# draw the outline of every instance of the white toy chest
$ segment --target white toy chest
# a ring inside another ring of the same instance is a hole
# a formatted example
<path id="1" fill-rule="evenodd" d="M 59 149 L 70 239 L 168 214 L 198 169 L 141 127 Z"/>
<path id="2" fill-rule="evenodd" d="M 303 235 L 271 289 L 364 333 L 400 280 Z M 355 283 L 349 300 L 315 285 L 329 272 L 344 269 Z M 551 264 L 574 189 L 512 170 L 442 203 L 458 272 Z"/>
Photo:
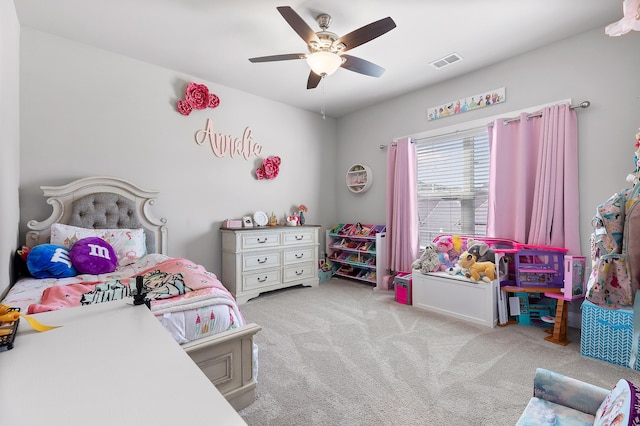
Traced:
<path id="1" fill-rule="evenodd" d="M 495 327 L 498 322 L 497 302 L 499 294 L 498 279 L 491 282 L 473 282 L 464 277 L 451 276 L 445 273 L 437 273 L 423 274 L 418 270 L 413 270 L 412 276 L 413 280 L 413 306 L 425 310 L 442 314 L 490 327 Z"/>

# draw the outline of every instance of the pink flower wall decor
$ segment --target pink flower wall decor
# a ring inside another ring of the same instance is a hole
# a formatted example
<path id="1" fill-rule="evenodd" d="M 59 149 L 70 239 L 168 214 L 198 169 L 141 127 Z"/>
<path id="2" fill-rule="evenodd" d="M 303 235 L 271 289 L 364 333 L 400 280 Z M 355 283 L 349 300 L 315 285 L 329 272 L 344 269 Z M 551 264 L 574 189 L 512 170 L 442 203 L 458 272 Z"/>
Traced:
<path id="1" fill-rule="evenodd" d="M 220 100 L 218 96 L 212 93 L 210 93 L 208 87 L 202 84 L 191 82 L 189 82 L 185 94 L 185 98 L 177 102 L 177 109 L 180 114 L 185 115 L 189 115 L 194 109 L 199 110 L 207 108 L 215 108 L 220 105 Z"/>
<path id="2" fill-rule="evenodd" d="M 278 176 L 279 171 L 279 167 L 281 163 L 280 157 L 276 156 L 272 156 L 263 160 L 262 164 L 256 171 L 256 176 L 258 180 L 265 180 L 263 179 L 271 180 Z"/>

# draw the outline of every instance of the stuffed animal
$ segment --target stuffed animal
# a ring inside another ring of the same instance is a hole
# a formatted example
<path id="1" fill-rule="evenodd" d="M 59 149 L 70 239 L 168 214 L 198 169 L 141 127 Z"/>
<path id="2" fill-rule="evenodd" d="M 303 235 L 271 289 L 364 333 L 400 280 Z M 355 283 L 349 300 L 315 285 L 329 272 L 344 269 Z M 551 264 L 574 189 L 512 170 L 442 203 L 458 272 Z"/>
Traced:
<path id="1" fill-rule="evenodd" d="M 487 261 L 483 262 L 476 262 L 476 256 L 468 252 L 463 252 L 460 257 L 458 262 L 462 268 L 467 268 L 469 271 L 469 277 L 475 281 L 484 280 L 482 281 L 490 282 L 494 280 L 496 276 L 495 272 L 496 264 Z"/>
<path id="2" fill-rule="evenodd" d="M 434 272 L 439 270 L 440 264 L 437 249 L 435 244 L 429 242 L 425 248 L 421 255 L 420 259 L 415 260 L 412 264 L 412 269 L 419 269 L 421 273 L 426 274 L 430 272 Z"/>
<path id="3" fill-rule="evenodd" d="M 473 238 L 467 238 L 467 252 L 471 254 L 475 255 L 477 262 L 491 262 L 495 264 L 495 251 L 489 247 L 486 243 L 472 239 Z"/>
<path id="4" fill-rule="evenodd" d="M 454 262 L 451 261 L 449 252 L 453 249 L 453 245 L 452 236 L 444 235 L 437 238 L 434 242 L 437 249 L 440 266 L 440 271 L 447 271 L 447 269 L 453 266 Z"/>
<path id="5" fill-rule="evenodd" d="M 462 239 L 460 235 L 453 235 L 452 237 L 453 249 L 457 255 L 461 254 L 462 250 L 463 243 Z"/>
<path id="6" fill-rule="evenodd" d="M 450 275 L 461 275 L 467 277 L 471 276 L 470 275 L 469 270 L 465 268 L 461 268 L 463 267 L 458 263 L 456 263 L 452 266 L 450 267 L 445 271 Z"/>

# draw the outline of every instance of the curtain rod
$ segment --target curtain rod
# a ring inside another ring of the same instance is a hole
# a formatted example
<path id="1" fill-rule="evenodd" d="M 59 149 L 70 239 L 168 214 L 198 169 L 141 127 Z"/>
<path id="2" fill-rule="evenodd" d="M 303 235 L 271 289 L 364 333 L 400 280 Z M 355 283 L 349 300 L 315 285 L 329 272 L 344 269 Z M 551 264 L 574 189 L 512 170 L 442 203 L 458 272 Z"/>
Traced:
<path id="1" fill-rule="evenodd" d="M 458 130 L 451 132 L 432 136 L 418 139 L 419 140 L 426 140 L 439 137 L 453 135 L 458 134 L 456 133 L 471 131 L 485 127 L 486 126 L 479 126 L 474 128 L 462 130 L 462 131 Z M 588 108 L 590 105 L 590 101 L 583 101 L 577 105 L 570 105 L 570 110 Z M 505 125 L 509 124 L 510 122 L 519 121 L 519 118 L 512 119 L 506 120 L 502 123 Z M 529 118 L 539 117 L 543 114 L 539 113 L 526 116 Z M 383 150 L 387 149 L 387 145 L 382 145 L 383 144 L 379 145 L 379 150 Z M 392 142 L 390 146 L 396 146 L 396 142 Z M 414 139 L 409 142 L 414 144 Z M 492 123 L 488 123 L 488 126 L 492 126 Z"/>
<path id="2" fill-rule="evenodd" d="M 577 105 L 571 105 L 570 108 L 571 110 L 578 109 L 588 108 L 590 105 L 590 101 L 584 101 Z M 507 125 L 512 122 L 520 121 L 520 118 L 512 118 L 514 119 L 510 119 L 503 121 L 503 125 Z M 527 120 L 532 118 L 541 117 L 543 113 L 539 112 L 541 113 L 532 114 L 527 116 Z M 488 125 L 492 125 L 491 123 Z"/>
<path id="3" fill-rule="evenodd" d="M 486 128 L 486 124 L 482 126 L 478 126 L 476 127 L 463 130 L 458 130 L 451 132 L 436 135 L 422 138 L 412 139 L 411 138 L 410 143 L 414 143 L 417 141 L 421 141 L 445 136 L 454 135 L 459 133 L 472 131 L 477 130 L 484 128 Z M 379 145 L 379 150 L 383 150 L 387 148 L 387 145 L 382 145 L 383 144 Z M 396 142 L 392 142 L 390 146 L 396 146 L 397 144 Z"/>

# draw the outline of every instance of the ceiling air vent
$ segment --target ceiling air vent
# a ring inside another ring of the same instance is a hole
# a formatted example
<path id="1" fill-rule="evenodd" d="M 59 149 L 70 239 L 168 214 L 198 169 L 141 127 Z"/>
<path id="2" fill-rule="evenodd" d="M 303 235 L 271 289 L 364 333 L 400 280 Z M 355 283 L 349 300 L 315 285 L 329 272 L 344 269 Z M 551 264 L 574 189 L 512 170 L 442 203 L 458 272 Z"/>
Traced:
<path id="1" fill-rule="evenodd" d="M 430 63 L 430 65 L 437 69 L 439 69 L 449 65 L 463 59 L 460 55 L 456 53 L 453 53 L 434 61 Z"/>

